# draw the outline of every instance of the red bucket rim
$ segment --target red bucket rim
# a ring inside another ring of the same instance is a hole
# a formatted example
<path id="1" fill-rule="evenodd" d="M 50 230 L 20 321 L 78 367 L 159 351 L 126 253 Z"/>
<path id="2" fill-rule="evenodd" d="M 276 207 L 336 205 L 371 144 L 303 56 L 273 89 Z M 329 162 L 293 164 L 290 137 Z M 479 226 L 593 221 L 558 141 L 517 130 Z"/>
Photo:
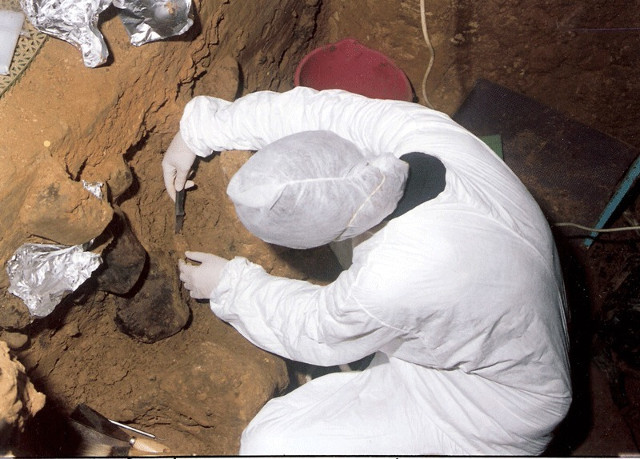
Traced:
<path id="1" fill-rule="evenodd" d="M 337 42 L 325 45 L 315 49 L 303 57 L 296 69 L 294 77 L 294 86 L 308 86 L 318 90 L 327 89 L 343 89 L 373 98 L 390 99 L 410 101 L 414 99 L 412 87 L 405 73 L 388 57 L 376 50 L 369 48 L 352 38 L 348 38 Z M 356 67 L 352 69 L 339 68 L 352 73 L 332 72 L 331 66 L 341 64 L 352 64 Z M 320 75 L 317 69 L 323 66 L 322 58 L 329 72 Z M 315 72 L 311 77 L 305 70 L 314 71 L 310 64 L 316 64 Z"/>

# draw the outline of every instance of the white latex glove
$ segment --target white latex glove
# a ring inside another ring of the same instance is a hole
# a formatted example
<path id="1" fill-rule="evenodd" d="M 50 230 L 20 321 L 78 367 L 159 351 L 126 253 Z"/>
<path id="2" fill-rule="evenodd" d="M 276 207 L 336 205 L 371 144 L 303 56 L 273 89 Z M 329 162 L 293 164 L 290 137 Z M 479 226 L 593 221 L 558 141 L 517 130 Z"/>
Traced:
<path id="1" fill-rule="evenodd" d="M 176 191 L 180 191 L 184 188 L 191 188 L 195 184 L 191 181 L 187 180 L 191 168 L 196 158 L 196 154 L 192 152 L 183 139 L 179 131 L 167 149 L 162 160 L 163 175 L 165 187 L 171 199 L 175 201 Z"/>
<path id="2" fill-rule="evenodd" d="M 186 289 L 190 291 L 190 297 L 197 299 L 210 299 L 212 293 L 219 283 L 220 275 L 228 260 L 215 255 L 201 252 L 196 252 L 186 251 L 185 256 L 190 260 L 200 263 L 199 265 L 187 264 L 183 260 L 179 260 L 180 279 Z"/>

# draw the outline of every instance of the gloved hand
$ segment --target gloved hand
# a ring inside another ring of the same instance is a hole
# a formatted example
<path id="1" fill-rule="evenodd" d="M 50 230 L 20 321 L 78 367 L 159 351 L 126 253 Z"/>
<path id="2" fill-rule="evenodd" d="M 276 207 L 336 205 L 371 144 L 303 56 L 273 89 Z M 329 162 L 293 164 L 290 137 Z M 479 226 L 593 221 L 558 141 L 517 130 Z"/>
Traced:
<path id="1" fill-rule="evenodd" d="M 199 265 L 187 264 L 183 260 L 179 260 L 180 280 L 184 283 L 184 287 L 190 291 L 190 297 L 197 299 L 209 299 L 213 291 L 219 283 L 220 275 L 228 260 L 215 255 L 201 252 L 186 251 L 185 254 L 188 260 L 199 262 Z"/>
<path id="2" fill-rule="evenodd" d="M 183 139 L 179 131 L 173 139 L 166 151 L 162 161 L 163 175 L 165 187 L 171 199 L 175 201 L 176 191 L 194 186 L 193 182 L 186 179 L 196 158 L 196 154 L 192 152 Z"/>

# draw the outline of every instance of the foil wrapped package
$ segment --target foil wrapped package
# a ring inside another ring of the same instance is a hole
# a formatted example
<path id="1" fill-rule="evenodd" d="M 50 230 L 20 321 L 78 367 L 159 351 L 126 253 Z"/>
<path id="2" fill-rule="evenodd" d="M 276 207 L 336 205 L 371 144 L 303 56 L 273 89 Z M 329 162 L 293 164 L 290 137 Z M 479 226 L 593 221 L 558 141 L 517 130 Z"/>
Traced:
<path id="1" fill-rule="evenodd" d="M 20 0 L 22 8 L 27 17 L 34 27 L 39 31 L 66 41 L 77 47 L 82 53 L 85 66 L 90 67 L 95 67 L 106 62 L 108 55 L 108 49 L 103 37 L 99 31 L 97 26 L 99 14 L 111 5 L 111 0 Z"/>
<path id="2" fill-rule="evenodd" d="M 7 271 L 10 282 L 8 291 L 22 299 L 28 308 L 32 316 L 40 318 L 49 315 L 61 301 L 65 295 L 75 290 L 90 277 L 92 273 L 101 263 L 100 255 L 85 251 L 81 245 L 68 246 L 49 244 L 36 244 L 28 243 L 21 246 L 7 263 Z"/>
<path id="3" fill-rule="evenodd" d="M 100 14 L 112 4 L 122 10 L 120 14 L 132 44 L 138 45 L 184 33 L 193 23 L 190 0 L 20 0 L 21 7 L 28 19 L 37 30 L 68 42 L 77 47 L 82 53 L 85 66 L 96 67 L 106 62 L 108 55 L 108 49 L 104 39 L 97 26 Z"/>
<path id="4" fill-rule="evenodd" d="M 123 24 L 129 35 L 131 44 L 136 46 L 174 36 L 180 35 L 188 30 L 193 24 L 193 19 L 191 11 L 191 0 L 114 0 L 113 5 L 123 10 L 119 15 Z"/>

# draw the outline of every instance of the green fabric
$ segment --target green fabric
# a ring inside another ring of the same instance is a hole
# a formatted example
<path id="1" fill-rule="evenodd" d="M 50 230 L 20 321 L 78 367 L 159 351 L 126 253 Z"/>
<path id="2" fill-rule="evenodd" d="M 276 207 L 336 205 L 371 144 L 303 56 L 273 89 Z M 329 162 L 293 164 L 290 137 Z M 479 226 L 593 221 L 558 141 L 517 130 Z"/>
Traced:
<path id="1" fill-rule="evenodd" d="M 499 134 L 483 136 L 479 138 L 485 143 L 502 159 L 504 159 L 502 145 L 502 140 Z"/>

